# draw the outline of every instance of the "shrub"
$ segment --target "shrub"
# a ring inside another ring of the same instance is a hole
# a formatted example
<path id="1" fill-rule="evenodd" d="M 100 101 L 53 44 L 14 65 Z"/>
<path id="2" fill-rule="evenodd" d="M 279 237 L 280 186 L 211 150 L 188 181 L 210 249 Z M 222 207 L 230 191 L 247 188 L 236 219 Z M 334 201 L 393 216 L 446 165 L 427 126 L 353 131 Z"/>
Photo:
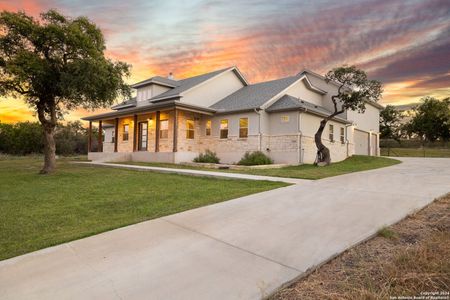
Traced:
<path id="1" fill-rule="evenodd" d="M 387 227 L 382 227 L 382 228 L 378 230 L 378 236 L 380 236 L 388 239 L 392 239 L 396 237 L 396 233 L 394 231 Z"/>
<path id="2" fill-rule="evenodd" d="M 218 164 L 219 162 L 220 161 L 215 152 L 208 150 L 206 150 L 205 153 L 201 153 L 193 160 L 194 162 L 203 163 L 214 163 Z"/>
<path id="3" fill-rule="evenodd" d="M 269 157 L 262 152 L 260 151 L 257 151 L 253 152 L 246 152 L 243 157 L 238 163 L 240 165 L 249 165 L 247 166 L 254 165 L 262 165 L 271 164 L 274 162 Z"/>

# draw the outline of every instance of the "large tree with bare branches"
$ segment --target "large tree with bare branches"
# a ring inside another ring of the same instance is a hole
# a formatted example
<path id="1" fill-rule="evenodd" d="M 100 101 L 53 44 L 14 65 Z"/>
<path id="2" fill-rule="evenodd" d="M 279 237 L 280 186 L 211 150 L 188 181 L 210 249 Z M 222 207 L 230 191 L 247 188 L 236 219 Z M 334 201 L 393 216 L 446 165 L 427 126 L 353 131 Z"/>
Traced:
<path id="1" fill-rule="evenodd" d="M 111 105 L 116 98 L 120 96 L 129 97 L 131 88 L 123 81 L 123 76 L 129 76 L 129 65 L 122 62 L 114 62 L 104 56 L 105 43 L 102 31 L 85 17 L 72 18 L 66 17 L 53 10 L 41 14 L 40 20 L 21 12 L 15 13 L 3 11 L 0 15 L 0 96 L 10 96 L 23 99 L 35 111 L 43 128 L 44 136 L 44 166 L 40 173 L 48 173 L 53 171 L 55 167 L 55 147 L 54 134 L 57 123 L 62 117 L 63 112 L 80 107 L 91 109 Z"/>
<path id="2" fill-rule="evenodd" d="M 321 165 L 329 165 L 331 162 L 331 157 L 329 149 L 322 143 L 322 134 L 327 122 L 348 110 L 364 112 L 366 102 L 377 102 L 381 98 L 382 90 L 381 82 L 374 80 L 369 80 L 365 72 L 353 66 L 345 66 L 332 69 L 326 74 L 325 79 L 328 84 L 332 83 L 338 85 L 337 93 L 331 96 L 334 109 L 332 113 L 321 121 L 318 130 L 315 135 L 315 142 L 317 149 L 317 153 L 316 164 Z"/>

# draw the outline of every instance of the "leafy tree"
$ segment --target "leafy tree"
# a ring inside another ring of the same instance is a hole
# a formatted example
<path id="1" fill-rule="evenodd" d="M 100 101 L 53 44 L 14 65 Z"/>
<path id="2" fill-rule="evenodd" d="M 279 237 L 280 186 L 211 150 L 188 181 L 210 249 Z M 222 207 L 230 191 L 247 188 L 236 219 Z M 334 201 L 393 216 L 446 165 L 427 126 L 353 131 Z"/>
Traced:
<path id="1" fill-rule="evenodd" d="M 87 153 L 87 141 L 88 133 L 80 121 L 75 121 L 73 122 L 69 122 L 65 125 L 58 125 L 55 132 L 55 141 L 56 145 L 57 153 L 63 155 L 71 155 L 76 154 Z"/>
<path id="2" fill-rule="evenodd" d="M 105 44 L 104 38 L 99 28 L 85 17 L 72 18 L 66 17 L 53 10 L 41 14 L 39 21 L 23 12 L 14 13 L 3 11 L 0 15 L 0 96 L 21 97 L 35 111 L 42 126 L 44 141 L 44 165 L 41 173 L 45 174 L 53 171 L 55 167 L 55 142 L 54 137 L 55 129 L 64 112 L 80 107 L 91 109 L 108 106 L 119 96 L 130 97 L 130 87 L 124 83 L 123 76 L 129 76 L 130 66 L 125 63 L 112 61 L 104 56 Z"/>
<path id="3" fill-rule="evenodd" d="M 399 142 L 402 134 L 402 126 L 401 121 L 403 117 L 400 111 L 398 111 L 395 107 L 391 105 L 387 105 L 380 113 L 380 134 L 381 138 L 393 139 Z"/>
<path id="4" fill-rule="evenodd" d="M 416 134 L 423 140 L 433 142 L 439 139 L 447 142 L 450 138 L 450 98 L 443 99 L 441 101 L 435 98 L 427 96 L 421 99 L 421 104 L 420 104 L 414 108 L 415 115 L 406 126 L 406 128 L 409 134 Z"/>
<path id="5" fill-rule="evenodd" d="M 21 122 L 14 124 L 4 124 L 0 123 L 0 152 L 5 153 L 19 155 L 24 155 L 34 153 L 42 153 L 42 128 L 39 123 L 35 122 Z"/>
<path id="6" fill-rule="evenodd" d="M 333 82 L 337 84 L 338 86 L 337 94 L 330 96 L 334 107 L 334 111 L 320 122 L 319 128 L 315 135 L 315 142 L 317 149 L 317 153 L 316 164 L 321 165 L 329 165 L 331 162 L 330 150 L 322 143 L 322 133 L 328 121 L 347 110 L 357 111 L 361 113 L 365 111 L 365 106 L 366 102 L 377 102 L 380 98 L 383 90 L 380 82 L 375 80 L 369 80 L 366 73 L 362 70 L 358 69 L 354 66 L 345 66 L 332 69 L 326 74 L 325 79 L 327 83 Z"/>

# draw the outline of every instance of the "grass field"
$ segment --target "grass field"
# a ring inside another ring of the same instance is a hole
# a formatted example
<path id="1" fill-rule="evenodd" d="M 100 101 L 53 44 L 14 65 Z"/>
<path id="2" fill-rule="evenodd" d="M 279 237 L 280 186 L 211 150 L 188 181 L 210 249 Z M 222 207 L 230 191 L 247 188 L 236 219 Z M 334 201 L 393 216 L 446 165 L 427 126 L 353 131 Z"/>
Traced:
<path id="1" fill-rule="evenodd" d="M 127 225 L 167 215 L 186 210 L 288 185 L 278 182 L 218 179 L 126 170 L 122 169 L 71 164 L 64 160 L 58 162 L 57 173 L 48 176 L 37 174 L 42 164 L 42 158 L 33 157 L 25 158 L 0 157 L 0 260 Z"/>
<path id="2" fill-rule="evenodd" d="M 275 169 L 256 169 L 228 170 L 222 170 L 198 167 L 184 166 L 183 165 L 159 163 L 132 163 L 139 165 L 156 166 L 160 167 L 177 168 L 192 169 L 213 171 L 230 172 L 259 175 L 281 177 L 308 179 L 319 179 L 354 172 L 386 167 L 400 163 L 400 161 L 393 159 L 382 157 L 359 156 L 355 155 L 341 162 L 333 163 L 329 166 L 325 167 L 318 167 L 313 165 L 307 164 L 296 166 L 291 166 Z M 130 162 L 124 162 L 128 164 Z"/>
<path id="3" fill-rule="evenodd" d="M 396 157 L 450 157 L 450 148 L 445 149 L 433 148 L 426 148 L 422 149 L 414 148 L 380 148 L 381 155 L 385 156 Z"/>

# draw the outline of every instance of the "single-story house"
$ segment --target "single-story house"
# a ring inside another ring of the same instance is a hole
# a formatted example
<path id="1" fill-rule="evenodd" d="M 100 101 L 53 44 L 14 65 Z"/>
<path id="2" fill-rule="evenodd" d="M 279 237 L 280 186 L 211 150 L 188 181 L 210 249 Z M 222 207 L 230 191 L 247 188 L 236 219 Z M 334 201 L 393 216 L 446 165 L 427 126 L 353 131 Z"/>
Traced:
<path id="1" fill-rule="evenodd" d="M 322 118 L 330 114 L 333 108 L 331 96 L 336 94 L 338 86 L 333 83 L 326 83 L 324 77 L 306 69 L 293 76 L 254 84 L 250 84 L 236 66 L 196 76 L 177 80 L 171 76 L 167 77 L 156 76 L 132 85 L 136 92 L 136 96 L 112 107 L 112 111 L 85 117 L 92 129 L 92 122 L 97 122 L 104 135 L 99 137 L 99 152 L 89 152 L 88 158 L 95 161 L 133 161 L 178 163 L 191 161 L 200 153 L 208 149 L 215 152 L 223 163 L 237 163 L 247 151 L 263 151 L 277 163 L 298 164 L 314 162 L 316 155 L 314 135 Z M 336 117 L 328 123 L 323 135 L 324 144 L 330 149 L 332 161 L 340 161 L 354 154 L 369 155 L 379 155 L 379 110 L 383 107 L 376 103 L 368 102 L 364 113 L 347 111 Z"/>

